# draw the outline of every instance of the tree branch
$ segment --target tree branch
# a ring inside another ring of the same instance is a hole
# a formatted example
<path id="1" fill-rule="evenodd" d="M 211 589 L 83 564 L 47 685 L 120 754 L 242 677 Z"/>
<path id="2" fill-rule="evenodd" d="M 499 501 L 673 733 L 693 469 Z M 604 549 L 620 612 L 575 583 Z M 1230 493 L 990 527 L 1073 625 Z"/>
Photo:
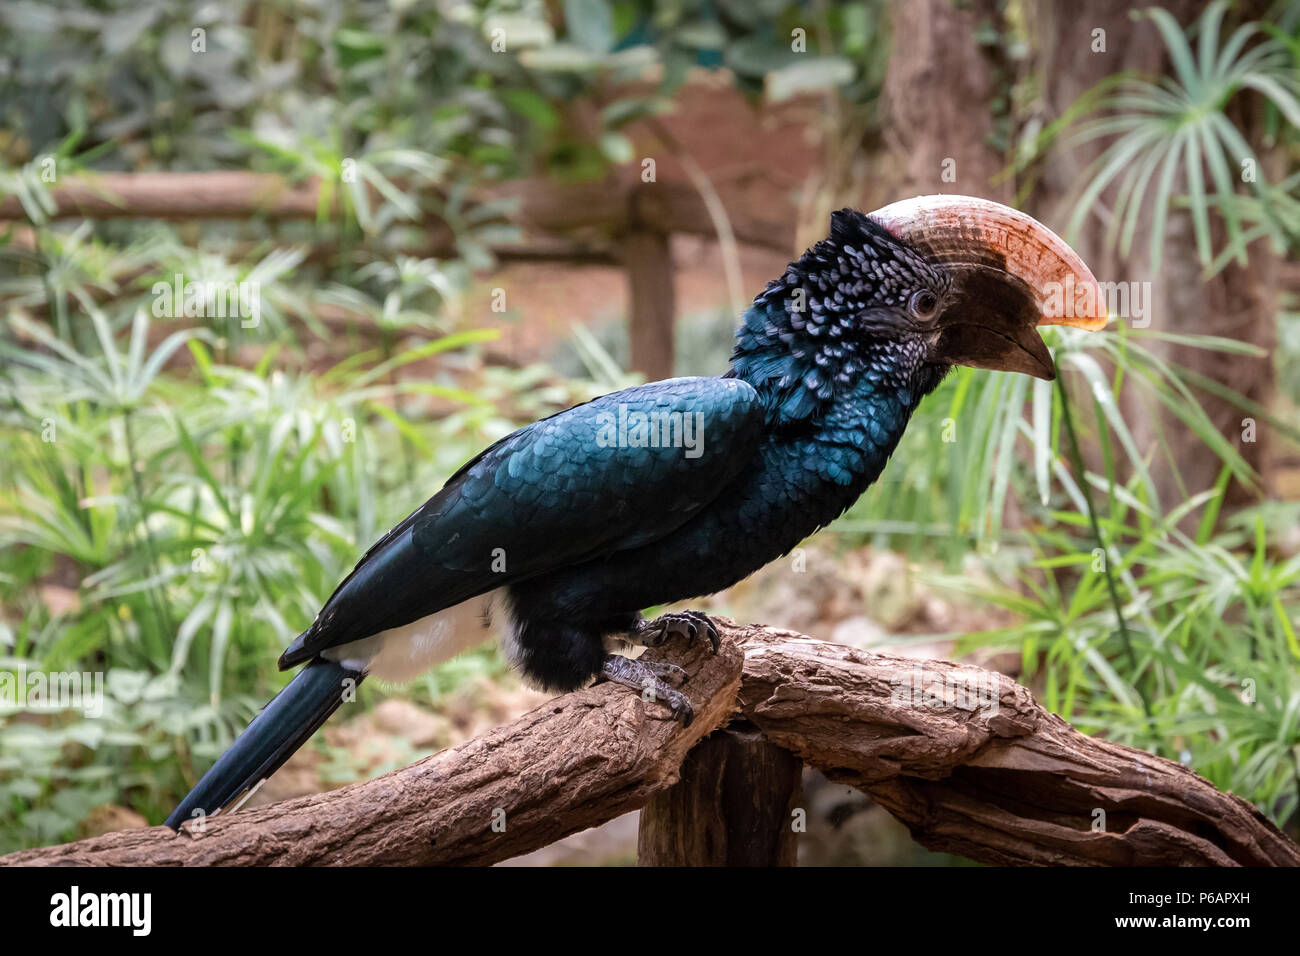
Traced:
<path id="1" fill-rule="evenodd" d="M 486 864 L 524 853 L 644 805 L 651 795 L 675 783 L 686 752 L 739 710 L 769 741 L 794 753 L 835 780 L 862 788 L 904 822 L 921 844 L 991 863 L 1113 865 L 1300 865 L 1300 849 L 1243 799 L 1219 791 L 1182 765 L 1080 733 L 1038 705 L 1026 689 L 1002 675 L 969 665 L 877 655 L 783 631 L 717 620 L 724 639 L 719 656 L 673 643 L 667 656 L 686 667 L 697 720 L 686 729 L 627 689 L 606 684 L 557 698 L 502 728 L 390 774 L 342 789 L 209 820 L 203 833 L 175 834 L 163 827 L 120 832 L 57 847 L 29 850 L 0 858 L 0 865 L 265 865 Z"/>
<path id="2" fill-rule="evenodd" d="M 833 779 L 865 790 L 904 823 L 921 845 L 996 864 L 1149 866 L 1166 865 L 1300 865 L 1300 849 L 1245 800 L 1219 791 L 1187 767 L 1139 750 L 1082 734 L 1035 702 L 1028 690 L 1008 677 L 967 664 L 898 658 L 812 640 L 788 631 L 744 627 L 739 635 L 746 653 L 741 710 L 771 741 L 792 751 Z"/>
<path id="3" fill-rule="evenodd" d="M 178 834 L 163 826 L 123 831 L 51 848 L 28 850 L 0 857 L 0 865 L 128 866 L 133 865 L 485 865 L 526 853 L 642 806 L 652 793 L 676 782 L 681 761 L 696 743 L 730 718 L 740 680 L 742 653 L 732 642 L 716 657 L 698 646 L 675 658 L 693 674 L 685 690 L 692 700 L 696 719 L 684 729 L 662 705 L 644 702 L 634 691 L 607 683 L 556 698 L 502 727 L 392 773 L 337 790 L 208 819 L 201 834 L 190 823 Z"/>

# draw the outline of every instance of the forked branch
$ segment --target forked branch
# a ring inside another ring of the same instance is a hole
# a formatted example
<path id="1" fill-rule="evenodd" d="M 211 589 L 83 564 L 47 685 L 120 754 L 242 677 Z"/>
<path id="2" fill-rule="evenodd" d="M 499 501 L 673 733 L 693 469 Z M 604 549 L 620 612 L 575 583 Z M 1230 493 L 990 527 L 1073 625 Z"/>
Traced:
<path id="1" fill-rule="evenodd" d="M 602 685 L 554 699 L 503 727 L 387 775 L 334 791 L 208 820 L 202 833 L 158 827 L 114 833 L 61 846 L 23 851 L 0 858 L 4 865 L 377 865 L 489 864 L 535 849 L 644 805 L 651 795 L 675 783 L 686 752 L 739 711 L 769 739 L 836 780 L 860 787 L 893 813 L 923 845 L 991 863 L 1053 865 L 1300 865 L 1300 849 L 1247 802 L 1216 788 L 1182 765 L 1075 731 L 1008 677 L 970 665 L 877 655 L 779 630 L 717 621 L 724 640 L 719 656 L 673 644 L 669 656 L 686 667 L 697 719 L 688 729 L 669 719 L 666 709 L 621 687 Z"/>

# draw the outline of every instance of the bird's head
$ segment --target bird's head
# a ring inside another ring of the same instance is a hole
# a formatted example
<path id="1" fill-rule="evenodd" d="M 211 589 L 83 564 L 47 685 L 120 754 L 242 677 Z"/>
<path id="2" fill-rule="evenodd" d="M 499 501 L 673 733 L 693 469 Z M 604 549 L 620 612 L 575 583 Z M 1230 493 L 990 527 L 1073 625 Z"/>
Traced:
<path id="1" fill-rule="evenodd" d="M 1032 217 L 1003 205 L 971 196 L 933 195 L 896 202 L 868 215 L 848 209 L 831 214 L 831 236 L 812 247 L 757 297 L 739 332 L 732 372 L 768 392 L 782 417 L 806 417 L 841 391 L 867 382 L 899 392 L 909 407 L 934 388 L 953 365 L 1019 372 L 1050 380 L 1054 377 L 1053 363 L 1036 327 L 1055 323 L 1094 330 L 1106 325 L 1103 291 L 1083 261 L 1062 239 Z"/>

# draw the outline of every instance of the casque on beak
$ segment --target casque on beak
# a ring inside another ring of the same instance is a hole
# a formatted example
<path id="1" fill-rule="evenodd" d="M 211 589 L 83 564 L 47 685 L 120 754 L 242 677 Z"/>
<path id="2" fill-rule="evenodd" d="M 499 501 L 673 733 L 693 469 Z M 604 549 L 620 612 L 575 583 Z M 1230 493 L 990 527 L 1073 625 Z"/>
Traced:
<path id="1" fill-rule="evenodd" d="M 870 214 L 876 222 L 952 276 L 951 289 L 934 321 L 935 334 L 930 347 L 932 362 L 1026 373 L 1048 381 L 1055 377 L 1051 356 L 1035 328 L 1056 323 L 1096 331 L 1107 322 L 1104 292 L 1084 262 L 1060 237 L 1029 215 L 996 202 L 968 196 L 930 195 L 899 201 Z"/>

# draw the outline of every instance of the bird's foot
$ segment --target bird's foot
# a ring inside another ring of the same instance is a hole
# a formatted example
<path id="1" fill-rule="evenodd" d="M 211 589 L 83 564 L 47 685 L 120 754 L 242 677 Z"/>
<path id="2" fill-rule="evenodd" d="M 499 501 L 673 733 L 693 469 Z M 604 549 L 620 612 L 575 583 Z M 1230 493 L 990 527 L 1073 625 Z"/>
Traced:
<path id="1" fill-rule="evenodd" d="M 672 612 L 664 614 L 653 620 L 640 622 L 628 636 L 630 641 L 649 647 L 658 647 L 675 634 L 693 641 L 699 637 L 701 632 L 707 637 L 715 654 L 719 651 L 721 642 L 719 632 L 708 616 L 701 612 L 688 610 L 683 612 Z"/>
<path id="2" fill-rule="evenodd" d="M 693 719 L 693 709 L 687 696 L 668 684 L 664 678 L 671 678 L 683 684 L 687 677 L 685 670 L 673 664 L 633 659 L 617 655 L 608 655 L 603 662 L 601 674 L 604 679 L 638 690 L 647 702 L 662 702 L 670 708 L 675 719 L 681 721 L 684 726 L 689 726 Z"/>

